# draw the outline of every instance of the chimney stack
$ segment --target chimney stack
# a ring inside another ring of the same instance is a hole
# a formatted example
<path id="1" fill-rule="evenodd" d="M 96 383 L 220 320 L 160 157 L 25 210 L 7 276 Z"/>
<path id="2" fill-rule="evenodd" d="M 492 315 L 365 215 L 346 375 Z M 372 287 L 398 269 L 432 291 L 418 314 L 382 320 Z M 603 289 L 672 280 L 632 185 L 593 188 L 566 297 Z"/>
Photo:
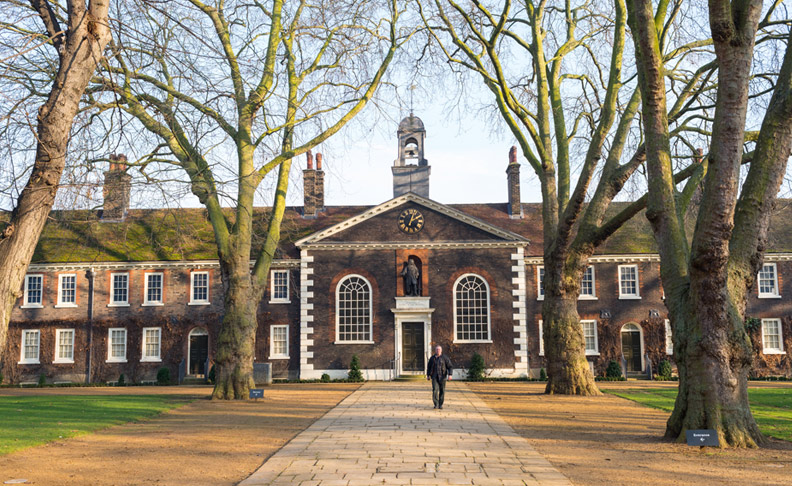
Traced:
<path id="1" fill-rule="evenodd" d="M 130 206 L 131 176 L 126 172 L 127 166 L 127 157 L 122 154 L 110 154 L 110 161 L 111 159 L 109 170 L 104 173 L 103 196 L 103 205 L 102 220 L 109 221 L 121 221 L 125 219 Z"/>
<path id="2" fill-rule="evenodd" d="M 509 163 L 506 170 L 508 186 L 508 213 L 511 219 L 523 219 L 523 212 L 521 203 L 520 186 L 520 165 L 517 161 L 517 150 L 516 146 L 512 146 L 509 152 Z"/>
<path id="3" fill-rule="evenodd" d="M 303 172 L 304 184 L 304 207 L 303 216 L 306 218 L 316 218 L 319 212 L 324 210 L 324 173 L 322 169 L 322 154 L 317 152 L 316 159 L 316 169 L 314 169 L 313 156 L 310 150 L 306 153 L 307 167 Z"/>

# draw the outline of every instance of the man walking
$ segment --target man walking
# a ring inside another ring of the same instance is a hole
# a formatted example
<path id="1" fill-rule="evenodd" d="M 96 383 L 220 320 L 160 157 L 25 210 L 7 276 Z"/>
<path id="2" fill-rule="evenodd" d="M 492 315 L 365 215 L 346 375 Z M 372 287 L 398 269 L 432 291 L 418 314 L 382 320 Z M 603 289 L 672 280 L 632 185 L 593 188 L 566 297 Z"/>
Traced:
<path id="1" fill-rule="evenodd" d="M 438 344 L 435 348 L 435 354 L 430 357 L 427 366 L 427 379 L 432 381 L 433 400 L 435 409 L 442 409 L 443 407 L 446 379 L 452 379 L 452 364 L 449 358 L 442 354 L 442 347 Z"/>

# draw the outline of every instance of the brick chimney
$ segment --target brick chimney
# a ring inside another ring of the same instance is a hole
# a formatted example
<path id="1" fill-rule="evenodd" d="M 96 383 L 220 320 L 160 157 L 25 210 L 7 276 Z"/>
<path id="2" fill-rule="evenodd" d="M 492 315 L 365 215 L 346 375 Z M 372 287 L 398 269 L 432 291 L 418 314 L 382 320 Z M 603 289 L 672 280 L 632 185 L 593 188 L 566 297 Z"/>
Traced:
<path id="1" fill-rule="evenodd" d="M 509 163 L 506 170 L 508 186 L 508 214 L 513 219 L 519 219 L 523 218 L 523 214 L 521 202 L 520 187 L 520 165 L 517 161 L 517 148 L 513 145 L 509 152 Z"/>
<path id="2" fill-rule="evenodd" d="M 304 186 L 304 204 L 303 217 L 308 218 L 316 218 L 319 212 L 324 210 L 324 173 L 322 169 L 322 153 L 316 154 L 316 169 L 314 169 L 313 156 L 310 150 L 306 153 L 307 167 L 303 172 Z"/>
<path id="3" fill-rule="evenodd" d="M 109 221 L 122 221 L 126 216 L 130 205 L 131 177 L 127 172 L 127 157 L 122 154 L 111 154 L 109 170 L 104 173 L 103 196 L 103 205 L 102 220 Z"/>

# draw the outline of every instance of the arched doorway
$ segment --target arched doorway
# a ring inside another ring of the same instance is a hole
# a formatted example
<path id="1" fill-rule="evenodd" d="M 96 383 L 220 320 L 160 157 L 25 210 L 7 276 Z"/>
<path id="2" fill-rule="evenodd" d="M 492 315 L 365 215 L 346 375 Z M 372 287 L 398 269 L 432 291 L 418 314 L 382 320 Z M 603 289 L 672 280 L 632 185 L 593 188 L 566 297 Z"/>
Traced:
<path id="1" fill-rule="evenodd" d="M 202 328 L 195 328 L 189 333 L 188 340 L 188 351 L 187 374 L 193 376 L 202 377 L 206 375 L 206 363 L 208 356 L 208 332 Z"/>
<path id="2" fill-rule="evenodd" d="M 622 327 L 621 331 L 622 353 L 626 363 L 626 370 L 629 372 L 643 372 L 643 342 L 642 329 L 637 324 L 629 323 Z"/>

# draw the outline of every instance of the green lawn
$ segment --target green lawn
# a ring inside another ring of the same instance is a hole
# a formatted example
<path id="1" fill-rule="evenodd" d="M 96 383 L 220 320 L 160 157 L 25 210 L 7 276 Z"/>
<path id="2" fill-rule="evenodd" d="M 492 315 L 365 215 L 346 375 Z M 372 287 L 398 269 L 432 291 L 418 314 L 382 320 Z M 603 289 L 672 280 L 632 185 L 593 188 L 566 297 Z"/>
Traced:
<path id="1" fill-rule="evenodd" d="M 180 397 L 136 395 L 102 396 L 91 395 L 75 396 L 47 396 L 0 397 L 0 455 L 63 438 L 87 434 L 106 427 L 147 418 L 172 408 L 185 404 L 186 400 Z"/>
<path id="2" fill-rule="evenodd" d="M 749 388 L 748 392 L 753 414 L 762 432 L 766 435 L 792 442 L 792 388 Z M 648 389 L 606 390 L 604 391 L 636 402 L 640 404 L 670 412 L 671 413 L 678 390 L 665 388 L 666 389 Z"/>

